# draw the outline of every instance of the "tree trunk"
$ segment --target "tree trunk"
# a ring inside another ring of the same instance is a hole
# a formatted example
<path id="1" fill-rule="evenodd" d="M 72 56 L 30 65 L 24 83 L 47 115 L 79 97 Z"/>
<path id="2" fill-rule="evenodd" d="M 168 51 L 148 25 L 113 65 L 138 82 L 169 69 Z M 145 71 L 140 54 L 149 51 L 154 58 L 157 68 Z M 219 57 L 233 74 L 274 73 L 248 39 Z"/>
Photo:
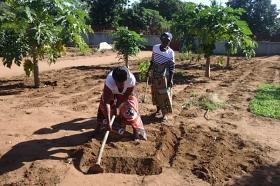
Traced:
<path id="1" fill-rule="evenodd" d="M 230 57 L 231 56 L 227 55 L 227 61 L 226 68 L 230 68 Z"/>
<path id="2" fill-rule="evenodd" d="M 34 75 L 34 82 L 35 88 L 39 88 L 40 86 L 39 70 L 39 69 L 37 57 L 33 57 L 33 61 L 34 69 L 33 73 Z"/>
<path id="3" fill-rule="evenodd" d="M 210 56 L 207 56 L 206 59 L 206 64 L 205 73 L 205 77 L 211 78 L 210 77 Z"/>
<path id="4" fill-rule="evenodd" d="M 125 64 L 127 68 L 129 68 L 128 61 L 128 56 L 125 56 Z"/>

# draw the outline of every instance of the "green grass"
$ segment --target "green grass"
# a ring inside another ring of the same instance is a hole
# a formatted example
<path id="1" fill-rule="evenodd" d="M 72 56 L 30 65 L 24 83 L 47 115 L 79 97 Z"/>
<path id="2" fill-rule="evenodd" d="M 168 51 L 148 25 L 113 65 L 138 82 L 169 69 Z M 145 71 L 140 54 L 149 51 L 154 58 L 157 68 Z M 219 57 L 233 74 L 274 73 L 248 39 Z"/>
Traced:
<path id="1" fill-rule="evenodd" d="M 199 100 L 199 105 L 201 109 L 212 111 L 219 109 L 224 107 L 224 104 L 220 103 L 214 102 L 205 98 L 203 98 Z"/>
<path id="2" fill-rule="evenodd" d="M 191 97 L 188 101 L 186 101 L 182 107 L 188 109 L 192 107 L 197 107 L 201 109 L 206 110 L 212 111 L 223 108 L 225 107 L 224 103 L 220 102 L 215 102 L 215 101 L 210 99 L 206 96 L 205 95 L 199 96 L 195 93 L 193 93 L 192 92 Z"/>
<path id="3" fill-rule="evenodd" d="M 274 118 L 279 119 L 280 119 L 280 85 L 276 85 L 266 84 L 261 86 L 260 86 L 257 91 L 256 95 L 249 105 L 250 111 L 256 114 L 257 115 Z"/>

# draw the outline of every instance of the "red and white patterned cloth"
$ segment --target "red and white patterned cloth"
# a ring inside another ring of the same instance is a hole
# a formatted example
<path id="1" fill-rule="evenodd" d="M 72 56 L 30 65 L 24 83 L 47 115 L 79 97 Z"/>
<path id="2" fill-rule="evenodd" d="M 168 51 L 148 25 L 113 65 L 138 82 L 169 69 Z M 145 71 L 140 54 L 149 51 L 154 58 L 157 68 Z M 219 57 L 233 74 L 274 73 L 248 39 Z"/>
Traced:
<path id="1" fill-rule="evenodd" d="M 139 111 L 139 106 L 137 98 L 134 96 L 129 96 L 127 100 L 123 102 L 123 96 L 121 95 L 117 95 L 116 98 L 117 100 L 122 102 L 119 107 L 119 118 L 122 126 L 125 130 L 125 126 L 129 124 L 133 127 L 136 138 L 141 139 L 147 140 L 147 137 L 143 124 Z M 97 121 L 99 125 L 105 124 L 103 123 L 104 119 L 106 119 L 106 105 L 101 97 L 99 108 L 98 111 Z M 114 110 L 116 106 L 115 107 L 115 102 L 118 102 L 116 101 L 115 101 L 110 104 L 111 105 L 111 109 Z"/>

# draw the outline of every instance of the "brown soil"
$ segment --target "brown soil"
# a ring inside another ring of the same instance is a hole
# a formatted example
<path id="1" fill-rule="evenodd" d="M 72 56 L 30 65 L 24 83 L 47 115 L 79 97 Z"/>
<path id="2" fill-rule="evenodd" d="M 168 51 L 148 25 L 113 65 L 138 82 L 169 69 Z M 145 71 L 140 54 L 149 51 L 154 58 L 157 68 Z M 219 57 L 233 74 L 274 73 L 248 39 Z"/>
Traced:
<path id="1" fill-rule="evenodd" d="M 280 185 L 280 124 L 279 120 L 256 116 L 248 112 L 248 103 L 253 96 L 258 85 L 262 83 L 280 83 L 280 60 L 278 56 L 266 58 L 258 58 L 248 61 L 236 58 L 232 60 L 233 70 L 225 70 L 213 64 L 211 80 L 204 78 L 202 68 L 204 61 L 194 63 L 186 62 L 177 62 L 177 70 L 173 95 L 174 103 L 174 113 L 167 122 L 163 122 L 158 118 L 154 118 L 152 114 L 155 110 L 151 102 L 151 95 L 147 95 L 146 102 L 140 104 L 141 113 L 148 135 L 148 141 L 139 143 L 132 140 L 132 130 L 129 126 L 124 136 L 109 135 L 102 160 L 102 165 L 105 169 L 106 174 L 92 174 L 92 168 L 96 161 L 103 135 L 92 138 L 96 120 L 95 116 L 105 77 L 112 68 L 120 63 L 102 65 L 70 67 L 43 72 L 41 77 L 44 87 L 37 89 L 30 88 L 32 81 L 21 76 L 6 78 L 0 81 L 0 132 L 1 136 L 0 149 L 0 185 Z M 206 95 L 213 92 L 226 103 L 224 108 L 211 112 L 204 118 L 204 110 L 194 107 L 187 109 L 182 106 L 194 95 Z M 137 89 L 139 99 L 143 99 L 145 88 L 145 82 L 138 82 Z M 137 61 L 131 61 L 131 69 L 138 78 Z"/>

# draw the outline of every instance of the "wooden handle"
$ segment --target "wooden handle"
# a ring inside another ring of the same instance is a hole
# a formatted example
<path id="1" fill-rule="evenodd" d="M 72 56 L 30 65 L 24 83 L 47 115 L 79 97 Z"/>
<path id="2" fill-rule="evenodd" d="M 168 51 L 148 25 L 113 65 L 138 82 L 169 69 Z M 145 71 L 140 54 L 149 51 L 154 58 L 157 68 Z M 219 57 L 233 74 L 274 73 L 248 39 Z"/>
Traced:
<path id="1" fill-rule="evenodd" d="M 102 156 L 105 146 L 107 139 L 109 135 L 110 131 L 106 131 L 105 135 L 103 139 L 101 147 L 99 153 L 97 161 L 97 163 L 95 163 L 100 165 Z M 110 124 L 110 128 L 112 126 L 115 119 L 115 115 L 112 116 L 109 126 Z"/>
<path id="2" fill-rule="evenodd" d="M 145 103 L 146 96 L 147 92 L 148 83 L 149 81 L 149 77 L 147 77 L 146 85 L 145 90 L 143 101 Z"/>

